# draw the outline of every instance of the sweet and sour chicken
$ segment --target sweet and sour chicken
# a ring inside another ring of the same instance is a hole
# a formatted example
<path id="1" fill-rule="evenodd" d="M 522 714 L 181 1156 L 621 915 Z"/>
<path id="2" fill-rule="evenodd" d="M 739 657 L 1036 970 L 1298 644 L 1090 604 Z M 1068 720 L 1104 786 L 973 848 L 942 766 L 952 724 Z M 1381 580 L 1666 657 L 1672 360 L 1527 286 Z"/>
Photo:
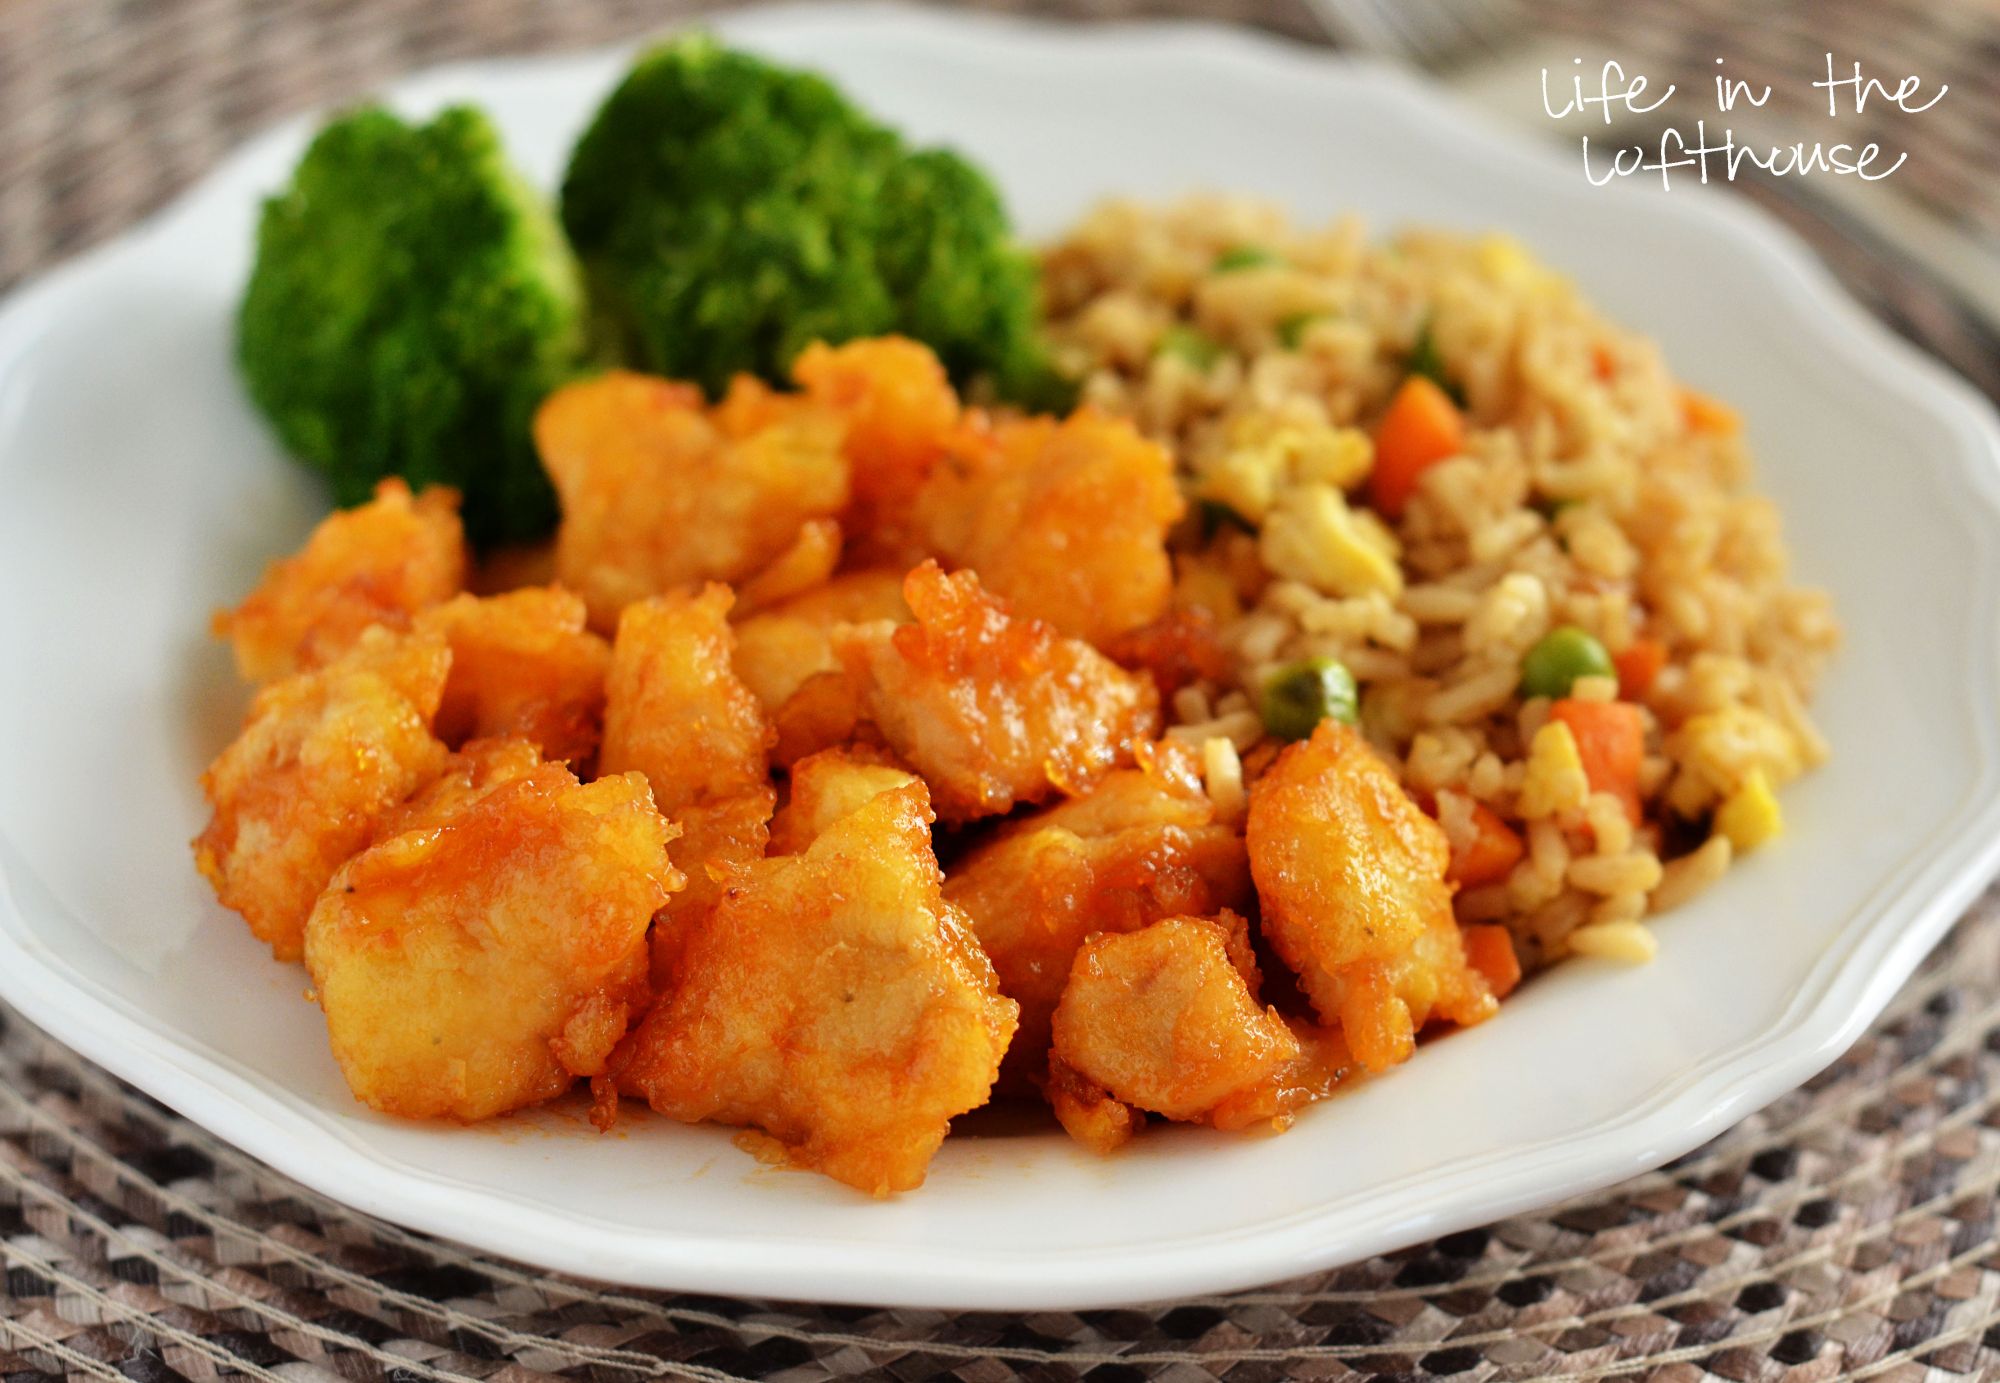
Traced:
<path id="1" fill-rule="evenodd" d="M 1176 606 L 1167 534 L 1183 513 L 1168 454 L 1125 423 L 1087 411 L 1065 419 L 989 415 L 964 405 L 925 348 L 893 337 L 804 351 L 790 392 L 740 379 L 711 405 L 694 386 L 616 371 L 557 391 L 534 428 L 564 513 L 553 547 L 487 555 L 471 594 L 455 494 L 385 482 L 371 502 L 331 517 L 217 627 L 257 691 L 241 731 L 202 779 L 214 815 L 194 845 L 199 869 L 280 960 L 304 960 L 343 1076 L 360 1102 L 396 1117 L 475 1121 L 548 1101 L 587 1081 L 601 1126 L 637 1102 L 672 1120 L 734 1125 L 759 1154 L 881 1197 L 920 1185 L 954 1120 L 1002 1093 L 1044 1101 L 1079 1143 L 1109 1152 L 1151 1120 L 1277 1129 L 1346 1079 L 1401 1062 L 1427 1026 L 1479 1022 L 1518 973 L 1502 929 L 1458 926 L 1445 835 L 1356 731 L 1327 720 L 1307 740 L 1239 762 L 1228 742 L 1164 737 L 1163 697 L 1217 678 L 1229 655 L 1210 624 Z"/>
<path id="2" fill-rule="evenodd" d="M 1435 1019 L 1469 1026 L 1490 1016 L 1497 1005 L 1486 977 L 1469 962 L 1445 878 L 1451 855 L 1442 830 L 1404 791 L 1393 772 L 1352 728 L 1328 719 L 1306 740 L 1289 746 L 1250 791 L 1247 831 L 1250 864 L 1262 908 L 1264 936 L 1294 972 L 1323 1022 L 1340 1025 L 1355 1056 L 1372 1071 L 1382 1071 L 1410 1057 L 1417 1033 Z"/>
<path id="3" fill-rule="evenodd" d="M 1095 935 L 1078 950 L 1052 1022 L 1050 1099 L 1058 1116 L 1079 1140 L 1102 1151 L 1119 1140 L 1136 1125 L 1130 1114 L 1104 1110 L 1105 1099 L 1175 1121 L 1202 1122 L 1231 1101 L 1275 1085 L 1302 1053 L 1301 1043 L 1278 1012 L 1257 1002 L 1261 982 L 1244 918 L 1226 911 L 1215 918 L 1168 917 L 1136 931 Z"/>
<path id="4" fill-rule="evenodd" d="M 585 785 L 523 740 L 488 740 L 469 745 L 431 785 L 385 819 L 374 843 L 344 864 L 321 894 L 306 925 L 304 955 L 340 1067 L 356 1097 L 377 1111 L 407 1117 L 474 1121 L 551 1099 L 580 1078 L 597 1076 L 649 999 L 646 935 L 651 917 L 682 882 L 666 857 L 675 830 L 659 813 L 639 774 L 612 774 Z"/>
<path id="5" fill-rule="evenodd" d="M 831 642 L 843 669 L 802 686 L 780 717 L 781 731 L 801 718 L 791 713 L 801 697 L 828 714 L 813 723 L 805 739 L 845 738 L 859 731 L 878 737 L 926 779 L 942 819 L 961 822 L 1004 813 L 1019 804 L 1043 801 L 1061 791 L 1078 791 L 1131 756 L 1160 726 L 1158 694 L 1150 679 L 1123 670 L 1082 640 L 1065 638 L 1041 621 L 1014 616 L 967 571 L 947 575 L 932 561 L 910 572 L 902 591 L 915 619 L 903 625 L 885 621 L 837 628 Z"/>
<path id="6" fill-rule="evenodd" d="M 1000 994 L 993 970 L 959 912 L 945 901 L 929 838 L 932 815 L 922 780 L 834 750 L 796 766 L 791 799 L 773 831 L 791 850 L 751 865 L 684 940 L 678 977 L 617 1059 L 611 1081 L 671 1118 L 748 1126 L 764 1133 L 772 1154 L 878 1196 L 918 1186 L 953 1117 L 985 1104 L 1016 1024 L 1016 1005 Z"/>
<path id="7" fill-rule="evenodd" d="M 1001 989 L 1021 1005 L 1021 1037 L 1009 1055 L 1009 1072 L 1030 1082 L 1045 1073 L 1050 1019 L 1064 991 L 1076 953 L 1088 938 L 1131 932 L 1163 918 L 1248 906 L 1251 880 L 1243 837 L 1218 819 L 1212 802 L 1163 750 L 1147 756 L 1146 766 L 1113 771 L 1082 795 L 1011 820 L 959 859 L 948 872 L 944 896 L 965 912 L 1000 977 Z"/>
<path id="8" fill-rule="evenodd" d="M 609 645 L 586 627 L 586 610 L 580 598 L 560 586 L 535 586 L 486 597 L 461 595 L 420 612 L 414 621 L 416 628 L 441 634 L 451 649 L 451 665 L 434 727 L 439 737 L 454 745 L 474 738 L 517 737 L 531 741 L 546 758 L 580 765 L 596 752 L 602 731 Z"/>
<path id="9" fill-rule="evenodd" d="M 699 592 L 653 597 L 627 606 L 620 617 L 608 681 L 606 729 L 599 762 L 602 772 L 636 771 L 648 779 L 659 806 L 683 828 L 673 852 L 688 884 L 655 921 L 652 943 L 654 972 L 663 979 L 674 969 L 685 932 L 712 908 L 745 867 L 763 856 L 776 797 L 768 768 L 773 732 L 755 698 L 736 676 L 732 664 L 734 637 L 727 619 L 732 599 L 729 588 L 711 583 Z"/>
<path id="10" fill-rule="evenodd" d="M 469 562 L 455 491 L 435 487 L 414 498 L 406 482 L 393 478 L 380 482 L 371 501 L 331 515 L 317 527 L 300 553 L 272 564 L 257 588 L 237 608 L 215 615 L 214 632 L 231 643 L 238 670 L 246 680 L 262 683 L 322 666 L 351 648 L 369 627 L 405 628 L 417 612 L 457 594 L 465 585 Z"/>
<path id="11" fill-rule="evenodd" d="M 400 638 L 373 627 L 347 653 L 324 667 L 276 681 L 255 695 L 240 735 L 219 755 L 201 780 L 213 817 L 194 845 L 197 865 L 224 905 L 237 911 L 279 960 L 297 960 L 302 952 L 305 923 L 319 895 L 338 868 L 369 842 L 377 824 L 403 800 L 444 768 L 449 750 L 430 731 L 449 672 L 450 648 L 437 634 Z"/>

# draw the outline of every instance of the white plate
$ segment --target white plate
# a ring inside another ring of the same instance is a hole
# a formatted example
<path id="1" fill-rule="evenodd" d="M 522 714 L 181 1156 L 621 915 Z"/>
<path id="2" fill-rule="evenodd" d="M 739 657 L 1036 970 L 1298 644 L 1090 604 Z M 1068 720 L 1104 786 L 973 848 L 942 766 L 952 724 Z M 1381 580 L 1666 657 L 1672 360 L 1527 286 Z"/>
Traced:
<path id="1" fill-rule="evenodd" d="M 1280 1139 L 1152 1132 L 1117 1157 L 1097 1161 L 1055 1134 L 951 1140 L 921 1192 L 878 1205 L 817 1176 L 762 1170 L 722 1132 L 642 1119 L 603 1139 L 563 1112 L 470 1132 L 394 1123 L 360 1110 L 342 1088 L 298 970 L 276 967 L 195 875 L 185 843 L 204 821 L 195 776 L 232 730 L 243 700 L 203 622 L 305 533 L 322 501 L 268 440 L 231 376 L 230 325 L 258 193 L 280 182 L 305 137 L 298 123 L 258 140 L 162 217 L 17 296 L 0 325 L 0 992 L 55 1035 L 258 1157 L 358 1209 L 541 1265 L 631 1284 L 819 1300 L 985 1308 L 1071 1308 L 1239 1287 L 1383 1251 L 1632 1176 L 1690 1148 L 1820 1069 L 1859 1034 L 1992 870 L 2000 851 L 1996 557 L 2000 549 L 2000 434 L 1983 402 L 1865 318 L 1789 238 L 1715 195 L 1590 189 L 1573 162 L 1501 139 L 1407 79 L 1207 27 L 1059 30 L 1009 21 L 817 7 L 724 19 L 729 37 L 832 73 L 866 104 L 921 138 L 956 142 L 995 171 L 1029 232 L 1050 234 L 1102 195 L 1222 187 L 1279 197 L 1308 219 L 1355 207 L 1377 222 L 1509 228 L 1573 275 L 1613 315 L 1658 337 L 1689 380 L 1740 404 L 1806 580 L 1831 585 L 1850 636 L 1818 704 L 1836 759 L 1785 794 L 1790 834 L 1660 927 L 1661 959 L 1645 969 L 1576 962 L 1529 986 L 1492 1024 L 1426 1047 L 1406 1069 L 1311 1112 Z M 552 180 L 574 131 L 621 67 L 617 55 L 440 69 L 395 89 L 411 111 L 469 98 L 489 107 L 532 172 Z"/>

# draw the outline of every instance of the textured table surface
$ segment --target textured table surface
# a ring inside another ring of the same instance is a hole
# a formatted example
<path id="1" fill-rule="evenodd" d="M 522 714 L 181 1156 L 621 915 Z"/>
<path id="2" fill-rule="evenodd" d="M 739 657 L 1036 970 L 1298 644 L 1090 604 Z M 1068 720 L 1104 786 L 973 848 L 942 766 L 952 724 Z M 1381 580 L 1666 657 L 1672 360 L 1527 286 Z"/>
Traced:
<path id="1" fill-rule="evenodd" d="M 471 1254 L 349 1212 L 245 1157 L 0 1012 L 0 1383 L 54 1378 L 479 1379 L 776 1378 L 1253 1380 L 1350 1377 L 1764 1379 L 2000 1377 L 2000 893 L 1988 893 L 1866 1038 L 1808 1086 L 1666 1169 L 1580 1201 L 1318 1276 L 1241 1294 L 1125 1310 L 1021 1315 L 829 1308 L 616 1291 Z M 355 96 L 393 75 L 450 57 L 566 47 L 627 37 L 675 20 L 682 7 L 625 0 L 539 5 L 522 0 L 179 0 L 0 0 L 0 289 L 110 234 L 167 199 L 248 134 L 286 112 Z M 1613 42 L 1698 79 L 1720 45 L 1750 63 L 1784 64 L 1834 34 L 1876 58 L 1957 83 L 1971 97 L 1927 125 L 1904 194 L 1975 236 L 2000 231 L 2000 195 L 1990 171 L 2000 150 L 2000 13 L 1990 4 L 1945 11 L 1871 1 L 1771 0 L 1746 24 L 1734 3 L 1640 0 L 1612 8 L 1565 0 L 1537 11 L 1550 30 Z M 1865 304 L 1993 393 L 2000 390 L 2000 354 L 1990 333 L 1941 290 L 1825 212 L 1748 188 L 1813 241 Z M 1322 31 L 1301 0 L 1136 4 L 1051 0 L 1017 8 L 1086 18 L 1198 13 L 1318 42 Z"/>

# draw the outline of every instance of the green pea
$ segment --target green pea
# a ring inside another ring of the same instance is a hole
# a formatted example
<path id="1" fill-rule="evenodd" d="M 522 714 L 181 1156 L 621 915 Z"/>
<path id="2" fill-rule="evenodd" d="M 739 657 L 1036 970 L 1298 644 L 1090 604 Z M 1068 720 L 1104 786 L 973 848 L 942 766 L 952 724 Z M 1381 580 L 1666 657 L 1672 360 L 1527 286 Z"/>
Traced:
<path id="1" fill-rule="evenodd" d="M 1225 273 L 1246 269 L 1276 266 L 1284 263 L 1282 257 L 1267 249 L 1254 246 L 1240 246 L 1221 252 L 1212 263 L 1212 272 Z"/>
<path id="2" fill-rule="evenodd" d="M 1562 626 L 1548 633 L 1530 649 L 1522 661 L 1521 691 L 1525 696 L 1566 697 L 1579 677 L 1616 676 L 1612 660 L 1601 643 L 1584 631 L 1573 626 Z"/>
<path id="3" fill-rule="evenodd" d="M 1302 312 L 1290 315 L 1280 320 L 1277 326 L 1277 335 L 1280 342 L 1286 349 L 1297 350 L 1302 343 L 1305 332 L 1314 322 L 1320 320 L 1324 314 Z"/>
<path id="4" fill-rule="evenodd" d="M 1436 345 L 1431 321 L 1427 318 L 1422 326 L 1405 362 L 1405 370 L 1408 375 L 1426 377 L 1439 386 L 1454 403 L 1462 409 L 1467 405 L 1462 387 L 1448 375 L 1442 355 Z"/>
<path id="5" fill-rule="evenodd" d="M 1211 368 L 1223 357 L 1224 349 L 1219 343 L 1193 327 L 1177 324 L 1163 332 L 1157 344 L 1156 354 L 1177 356 L 1196 368 L 1204 370 Z"/>
<path id="6" fill-rule="evenodd" d="M 1274 671 L 1263 684 L 1260 700 L 1261 715 L 1268 733 L 1287 741 L 1307 739 L 1321 721 L 1330 717 L 1352 726 L 1359 722 L 1358 695 L 1355 680 L 1344 664 L 1332 658 L 1316 657 L 1289 664 Z"/>

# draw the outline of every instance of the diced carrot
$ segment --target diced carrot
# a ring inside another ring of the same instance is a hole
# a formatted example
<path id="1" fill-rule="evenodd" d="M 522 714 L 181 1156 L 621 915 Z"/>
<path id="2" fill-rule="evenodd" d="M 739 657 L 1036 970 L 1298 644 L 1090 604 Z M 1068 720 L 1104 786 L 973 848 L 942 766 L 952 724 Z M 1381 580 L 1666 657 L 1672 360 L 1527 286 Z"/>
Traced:
<path id="1" fill-rule="evenodd" d="M 1522 973 L 1509 930 L 1499 923 L 1482 923 L 1463 926 L 1461 930 L 1468 964 L 1486 980 L 1496 999 L 1506 997 L 1519 983 Z"/>
<path id="2" fill-rule="evenodd" d="M 1370 499 L 1377 511 L 1393 519 L 1401 516 L 1421 474 L 1435 463 L 1462 452 L 1465 442 L 1464 419 L 1445 391 L 1426 376 L 1411 375 L 1402 383 L 1376 427 L 1374 438 L 1375 459 L 1370 478 Z"/>
<path id="3" fill-rule="evenodd" d="M 1658 640 L 1641 636 L 1612 658 L 1622 699 L 1635 702 L 1642 700 L 1665 665 L 1667 658 L 1666 647 Z"/>
<path id="4" fill-rule="evenodd" d="M 1523 855 L 1524 845 L 1519 835 L 1485 804 L 1475 802 L 1471 810 L 1475 832 L 1472 840 L 1461 850 L 1454 850 L 1447 875 L 1448 879 L 1467 887 L 1475 887 L 1497 881 L 1507 876 Z"/>
<path id="5" fill-rule="evenodd" d="M 1626 702 L 1594 702 L 1567 697 L 1552 704 L 1550 717 L 1569 726 L 1591 790 L 1609 792 L 1620 799 L 1634 824 L 1643 819 L 1638 782 L 1644 755 L 1644 720 L 1638 707 Z"/>
<path id="6" fill-rule="evenodd" d="M 1741 416 L 1731 407 L 1712 397 L 1691 389 L 1682 388 L 1679 394 L 1684 423 L 1689 431 L 1699 434 L 1722 436 L 1734 436 L 1741 432 L 1742 424 Z"/>
<path id="7" fill-rule="evenodd" d="M 1607 382 L 1614 378 L 1618 370 L 1617 359 L 1606 345 L 1599 343 L 1592 347 L 1592 367 L 1594 376 L 1600 381 Z"/>

